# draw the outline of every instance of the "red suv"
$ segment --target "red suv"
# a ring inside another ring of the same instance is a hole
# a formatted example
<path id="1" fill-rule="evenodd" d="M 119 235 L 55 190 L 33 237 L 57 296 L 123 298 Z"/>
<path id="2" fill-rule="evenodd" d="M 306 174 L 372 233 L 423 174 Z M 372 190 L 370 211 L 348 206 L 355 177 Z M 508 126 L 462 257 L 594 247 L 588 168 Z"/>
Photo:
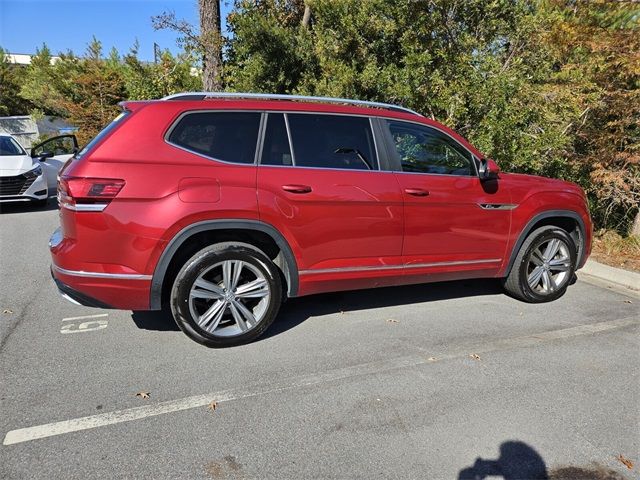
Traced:
<path id="1" fill-rule="evenodd" d="M 61 226 L 51 237 L 52 273 L 59 290 L 68 299 L 87 306 L 136 310 L 157 310 L 168 305 L 179 327 L 193 340 L 212 347 L 236 345 L 258 338 L 272 323 L 283 299 L 317 293 L 471 278 L 501 278 L 508 293 L 526 302 L 544 302 L 560 298 L 590 253 L 592 228 L 584 193 L 577 185 L 559 180 L 499 172 L 497 165 L 449 128 L 403 107 L 355 100 L 256 94 L 184 93 L 156 101 L 123 102 L 123 113 L 63 167 L 58 185 Z"/>

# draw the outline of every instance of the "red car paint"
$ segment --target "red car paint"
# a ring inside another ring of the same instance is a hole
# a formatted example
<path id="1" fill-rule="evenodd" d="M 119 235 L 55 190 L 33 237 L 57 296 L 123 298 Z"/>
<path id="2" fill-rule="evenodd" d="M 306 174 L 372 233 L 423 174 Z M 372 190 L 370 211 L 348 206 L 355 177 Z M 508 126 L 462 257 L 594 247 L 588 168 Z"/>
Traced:
<path id="1" fill-rule="evenodd" d="M 365 116 L 376 119 L 396 119 L 434 127 L 450 136 L 480 160 L 484 156 L 457 133 L 430 119 L 398 111 L 329 104 L 282 101 L 221 100 L 125 102 L 124 107 L 130 113 L 62 171 L 60 230 L 50 241 L 54 279 L 73 298 L 87 304 L 134 310 L 158 309 L 164 300 L 162 288 L 172 245 L 180 232 L 201 222 L 227 220 L 233 235 L 235 221 L 247 221 L 279 233 L 290 252 L 288 294 L 298 296 L 333 291 L 468 278 L 506 277 L 519 242 L 539 222 L 574 221 L 580 247 L 579 266 L 583 265 L 590 252 L 592 227 L 583 192 L 575 183 L 532 176 L 500 173 L 498 179 L 488 183 L 475 176 L 440 175 L 390 171 L 349 170 L 226 163 L 207 158 L 168 143 L 164 136 L 183 112 L 194 111 L 310 112 Z M 96 186 L 97 196 L 77 199 L 85 210 L 74 210 L 74 199 L 65 204 L 64 184 L 75 179 L 113 179 L 117 186 Z M 103 211 L 86 211 L 86 205 L 107 204 Z M 190 237 L 182 235 L 180 241 L 188 242 Z"/>

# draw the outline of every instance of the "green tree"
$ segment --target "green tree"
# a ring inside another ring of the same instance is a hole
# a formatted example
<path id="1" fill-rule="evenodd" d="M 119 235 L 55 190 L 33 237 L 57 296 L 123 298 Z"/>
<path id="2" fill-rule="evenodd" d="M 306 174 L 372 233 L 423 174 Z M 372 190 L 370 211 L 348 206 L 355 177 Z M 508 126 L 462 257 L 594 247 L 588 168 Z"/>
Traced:
<path id="1" fill-rule="evenodd" d="M 25 77 L 25 69 L 20 66 L 14 65 L 10 63 L 4 50 L 0 47 L 0 116 L 26 115 L 33 106 L 27 101 L 20 96 L 20 89 Z"/>
<path id="2" fill-rule="evenodd" d="M 227 46 L 226 82 L 229 89 L 348 97 L 404 104 L 457 130 L 489 156 L 494 157 L 505 170 L 537 174 L 576 180 L 592 195 L 594 216 L 600 225 L 625 229 L 637 210 L 638 70 L 638 5 L 632 2 L 553 0 L 528 1 L 524 0 L 362 0 L 237 0 L 227 22 L 232 33 Z"/>

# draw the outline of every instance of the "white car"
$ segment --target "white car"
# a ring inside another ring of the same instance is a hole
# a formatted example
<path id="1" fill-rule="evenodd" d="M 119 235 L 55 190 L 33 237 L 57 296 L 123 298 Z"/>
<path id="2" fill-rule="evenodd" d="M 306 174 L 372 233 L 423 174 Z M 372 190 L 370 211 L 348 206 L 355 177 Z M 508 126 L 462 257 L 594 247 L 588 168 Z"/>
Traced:
<path id="1" fill-rule="evenodd" d="M 0 202 L 31 201 L 41 204 L 46 203 L 48 197 L 56 194 L 58 173 L 66 161 L 73 155 L 77 148 L 77 141 L 75 135 L 63 135 L 48 139 L 32 148 L 29 155 L 12 135 L 0 134 Z"/>

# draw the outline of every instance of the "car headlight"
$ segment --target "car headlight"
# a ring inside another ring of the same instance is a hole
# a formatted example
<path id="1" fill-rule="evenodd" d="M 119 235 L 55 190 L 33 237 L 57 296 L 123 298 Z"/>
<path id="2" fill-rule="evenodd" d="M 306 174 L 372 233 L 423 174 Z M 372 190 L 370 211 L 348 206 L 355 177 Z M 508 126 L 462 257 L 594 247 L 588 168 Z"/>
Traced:
<path id="1" fill-rule="evenodd" d="M 29 171 L 24 174 L 25 178 L 35 178 L 41 175 L 42 175 L 42 167 L 38 164 L 36 167 Z"/>

